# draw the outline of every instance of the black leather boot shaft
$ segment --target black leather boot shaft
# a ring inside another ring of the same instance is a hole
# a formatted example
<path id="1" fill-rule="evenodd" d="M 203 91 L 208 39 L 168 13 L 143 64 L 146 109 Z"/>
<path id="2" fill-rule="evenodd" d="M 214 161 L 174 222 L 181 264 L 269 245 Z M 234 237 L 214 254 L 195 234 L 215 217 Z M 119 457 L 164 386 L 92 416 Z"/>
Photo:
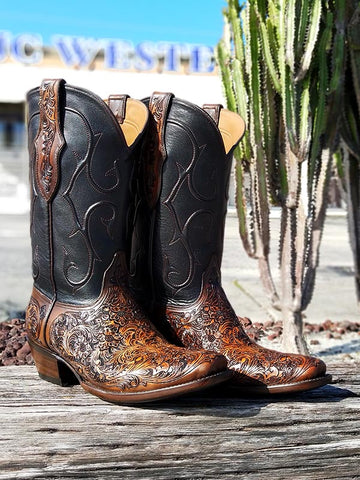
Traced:
<path id="1" fill-rule="evenodd" d="M 128 147 L 118 122 L 106 103 L 95 95 L 85 90 L 67 85 L 63 81 L 46 83 L 28 93 L 28 129 L 32 193 L 31 230 L 33 253 L 33 274 L 35 287 L 50 298 L 69 303 L 87 303 L 97 298 L 101 290 L 104 273 L 109 266 L 116 251 L 128 251 L 128 214 L 131 201 L 129 191 L 133 167 L 132 154 L 139 141 Z M 39 102 L 43 102 L 42 111 L 48 113 L 40 120 Z M 46 158 L 57 157 L 57 163 L 48 164 Z M 51 155 L 46 151 L 53 148 Z"/>
<path id="2" fill-rule="evenodd" d="M 159 178 L 158 187 L 148 189 L 157 197 L 154 203 L 152 232 L 148 254 L 150 260 L 149 275 L 152 279 L 156 302 L 162 304 L 191 302 L 197 299 L 201 292 L 203 272 L 213 265 L 213 276 L 219 279 L 223 244 L 225 216 L 227 209 L 227 196 L 233 149 L 226 153 L 223 140 L 217 125 L 211 116 L 202 109 L 193 104 L 170 96 L 162 107 L 154 98 L 144 100 L 157 122 L 161 145 L 157 150 L 162 150 L 163 162 L 153 162 L 150 167 L 154 169 L 153 178 Z M 149 177 L 149 160 L 145 154 L 143 162 L 148 162 L 143 168 L 145 180 Z M 146 218 L 140 223 L 142 228 L 150 221 Z M 148 199 L 148 209 L 154 199 Z M 143 285 L 147 277 L 142 273 Z M 143 232 L 139 237 L 145 237 Z"/>

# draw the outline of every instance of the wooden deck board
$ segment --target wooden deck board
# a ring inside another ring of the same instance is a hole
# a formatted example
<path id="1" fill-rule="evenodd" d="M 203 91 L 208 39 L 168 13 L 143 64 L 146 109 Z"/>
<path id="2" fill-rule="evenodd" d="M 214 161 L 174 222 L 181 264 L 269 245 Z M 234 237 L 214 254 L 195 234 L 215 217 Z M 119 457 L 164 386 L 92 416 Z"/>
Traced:
<path id="1" fill-rule="evenodd" d="M 266 399 L 240 397 L 225 387 L 171 401 L 134 407 L 112 405 L 84 392 L 81 387 L 61 388 L 39 379 L 34 367 L 1 367 L 0 372 L 0 479 L 58 479 L 62 478 L 111 479 L 250 479 L 360 479 L 360 365 L 330 365 L 329 370 L 333 374 L 334 384 L 298 395 Z"/>

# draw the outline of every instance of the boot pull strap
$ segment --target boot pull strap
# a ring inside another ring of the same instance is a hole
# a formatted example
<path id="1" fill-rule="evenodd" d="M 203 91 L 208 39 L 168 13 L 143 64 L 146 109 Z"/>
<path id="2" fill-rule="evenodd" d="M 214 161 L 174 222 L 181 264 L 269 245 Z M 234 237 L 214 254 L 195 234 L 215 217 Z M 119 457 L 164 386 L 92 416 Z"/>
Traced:
<path id="1" fill-rule="evenodd" d="M 219 124 L 220 113 L 223 106 L 220 104 L 204 104 L 203 106 L 203 110 L 210 115 L 217 125 Z"/>
<path id="2" fill-rule="evenodd" d="M 149 105 L 149 109 L 156 123 L 156 127 L 159 141 L 159 148 L 163 157 L 163 161 L 166 157 L 166 148 L 164 139 L 165 131 L 165 123 L 167 116 L 169 105 L 173 95 L 172 93 L 154 92 L 150 98 Z"/>
<path id="3" fill-rule="evenodd" d="M 108 105 L 116 118 L 119 124 L 123 124 L 126 114 L 126 106 L 127 100 L 129 97 L 129 95 L 110 95 L 108 98 Z"/>
<path id="4" fill-rule="evenodd" d="M 159 197 L 161 184 L 161 176 L 162 166 L 167 156 L 165 142 L 165 126 L 170 104 L 173 94 L 169 93 L 154 92 L 149 100 L 149 110 L 154 121 L 149 124 L 147 146 L 143 159 L 144 179 L 144 188 L 148 204 L 151 209 L 154 207 Z"/>
<path id="5" fill-rule="evenodd" d="M 60 103 L 61 87 L 65 82 L 61 79 L 47 79 L 42 82 L 39 91 L 39 103 L 40 111 L 39 126 L 37 135 L 34 141 L 36 157 L 35 160 L 35 181 L 38 188 L 39 192 L 48 203 L 54 194 L 58 183 L 58 163 L 60 154 L 65 142 L 61 128 L 60 121 Z"/>

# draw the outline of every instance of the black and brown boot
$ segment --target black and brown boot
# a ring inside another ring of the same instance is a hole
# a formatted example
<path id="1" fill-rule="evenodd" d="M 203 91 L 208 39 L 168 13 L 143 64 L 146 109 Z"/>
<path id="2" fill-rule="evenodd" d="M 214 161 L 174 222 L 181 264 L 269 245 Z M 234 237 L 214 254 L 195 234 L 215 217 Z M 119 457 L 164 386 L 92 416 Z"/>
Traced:
<path id="1" fill-rule="evenodd" d="M 181 345 L 191 349 L 202 348 L 223 354 L 227 358 L 229 367 L 235 372 L 232 383 L 247 393 L 279 393 L 305 390 L 321 386 L 329 382 L 331 378 L 326 372 L 326 365 L 317 358 L 294 354 L 286 354 L 264 348 L 249 339 L 222 289 L 220 273 L 229 182 L 233 151 L 244 133 L 245 127 L 243 120 L 238 115 L 223 108 L 219 105 L 208 105 L 203 109 L 168 94 L 155 93 L 150 99 L 143 100 L 151 112 L 152 123 L 149 129 L 148 147 L 144 152 L 141 168 L 136 224 L 133 241 L 132 263 L 134 291 L 139 299 L 151 313 L 151 318 L 158 328 Z"/>
<path id="2" fill-rule="evenodd" d="M 118 403 L 134 403 L 163 399 L 214 385 L 229 378 L 230 373 L 226 368 L 226 361 L 223 356 L 202 350 L 193 351 L 171 345 L 155 329 L 132 297 L 128 287 L 129 219 L 131 208 L 130 189 L 134 166 L 148 122 L 148 111 L 143 103 L 124 96 L 111 96 L 107 103 L 86 90 L 67 85 L 61 80 L 48 80 L 28 93 L 28 127 L 32 197 L 31 218 L 34 288 L 27 310 L 26 321 L 28 336 L 36 366 L 41 377 L 49 381 L 63 385 L 78 383 L 87 391 L 105 400 Z"/>

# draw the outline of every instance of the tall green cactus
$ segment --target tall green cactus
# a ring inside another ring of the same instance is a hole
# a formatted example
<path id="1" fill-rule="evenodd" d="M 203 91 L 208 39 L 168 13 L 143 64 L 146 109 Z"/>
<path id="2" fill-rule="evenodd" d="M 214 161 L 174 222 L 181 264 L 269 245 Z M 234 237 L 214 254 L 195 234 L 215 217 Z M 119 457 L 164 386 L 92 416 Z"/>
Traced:
<path id="1" fill-rule="evenodd" d="M 348 20 L 347 29 L 347 46 L 348 52 L 346 70 L 346 96 L 344 96 L 342 120 L 340 130 L 342 139 L 345 183 L 347 197 L 348 219 L 350 241 L 353 253 L 355 272 L 355 282 L 358 305 L 360 308 L 360 2 L 355 0 L 348 0 L 347 5 L 347 16 Z"/>
<path id="2" fill-rule="evenodd" d="M 341 98 L 344 60 L 344 20 L 346 0 L 249 0 L 240 7 L 238 0 L 228 0 L 224 15 L 225 23 L 224 36 L 217 48 L 217 56 L 229 109 L 236 111 L 246 120 L 248 131 L 235 154 L 236 163 L 235 168 L 237 189 L 236 198 L 240 235 L 247 253 L 258 260 L 262 282 L 274 308 L 281 311 L 283 322 L 283 346 L 286 350 L 307 353 L 307 347 L 302 335 L 302 314 L 310 302 L 313 292 L 321 238 L 326 209 L 326 196 L 331 158 L 336 139 Z M 279 251 L 280 271 L 280 287 L 275 286 L 269 262 L 270 238 L 270 204 L 281 206 L 281 226 Z M 250 180 L 250 197 L 244 191 L 244 177 L 248 171 Z"/>

